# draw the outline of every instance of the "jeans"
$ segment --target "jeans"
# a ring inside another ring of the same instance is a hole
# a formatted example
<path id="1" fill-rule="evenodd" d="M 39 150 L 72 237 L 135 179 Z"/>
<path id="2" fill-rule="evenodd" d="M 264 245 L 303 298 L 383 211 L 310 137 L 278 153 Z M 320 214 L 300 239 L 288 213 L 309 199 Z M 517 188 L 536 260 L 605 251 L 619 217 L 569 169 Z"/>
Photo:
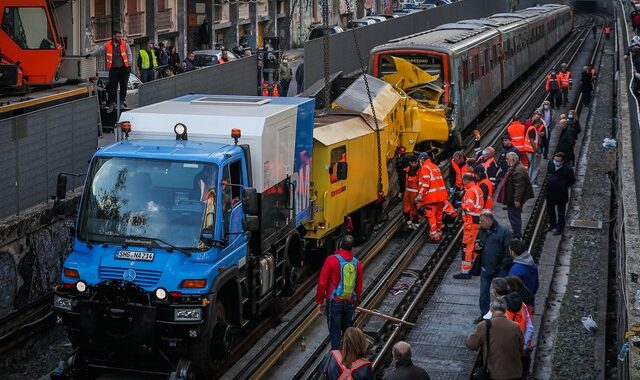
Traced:
<path id="1" fill-rule="evenodd" d="M 564 86 L 561 91 L 562 93 L 562 105 L 564 106 L 568 106 L 569 104 L 569 99 L 568 97 L 569 89 L 568 87 L 564 88 Z"/>
<path id="2" fill-rule="evenodd" d="M 512 233 L 514 238 L 518 237 L 519 239 L 521 236 L 522 222 L 521 218 L 522 210 L 522 204 L 520 209 L 513 206 L 508 206 L 507 209 L 508 218 L 512 229 Z"/>
<path id="3" fill-rule="evenodd" d="M 487 271 L 482 267 L 480 278 L 480 289 L 479 306 L 481 315 L 485 315 L 489 311 L 490 303 L 490 287 L 492 280 L 497 277 L 494 275 L 489 275 Z"/>
<path id="4" fill-rule="evenodd" d="M 561 104 L 560 105 L 561 101 L 559 95 L 559 90 L 557 89 L 553 89 L 549 90 L 549 98 L 550 106 L 552 109 L 559 108 Z"/>
<path id="5" fill-rule="evenodd" d="M 109 80 L 107 84 L 107 92 L 108 98 L 107 105 L 114 103 L 116 103 L 118 86 L 119 84 L 119 92 L 120 102 L 124 102 L 126 99 L 127 89 L 130 72 L 130 68 L 122 67 L 114 68 L 112 67 L 109 71 Z"/>
<path id="6" fill-rule="evenodd" d="M 327 300 L 326 307 L 326 313 L 332 351 L 340 348 L 341 339 L 347 328 L 353 326 L 353 321 L 355 306 L 353 302 L 341 302 L 333 300 Z"/>
<path id="7" fill-rule="evenodd" d="M 143 83 L 144 83 L 155 80 L 154 79 L 154 75 L 155 73 L 154 69 L 145 69 L 141 70 L 141 78 L 140 78 Z"/>
<path id="8" fill-rule="evenodd" d="M 549 217 L 550 225 L 550 229 L 556 229 L 556 227 L 558 231 L 563 231 L 565 224 L 566 206 L 566 202 L 558 203 L 551 202 L 547 202 L 547 212 Z M 557 217 L 556 214 L 556 208 L 557 210 Z"/>
<path id="9" fill-rule="evenodd" d="M 529 178 L 532 184 L 535 184 L 538 174 L 540 167 L 541 158 L 539 153 L 527 153 L 529 161 L 529 166 L 528 170 Z"/>

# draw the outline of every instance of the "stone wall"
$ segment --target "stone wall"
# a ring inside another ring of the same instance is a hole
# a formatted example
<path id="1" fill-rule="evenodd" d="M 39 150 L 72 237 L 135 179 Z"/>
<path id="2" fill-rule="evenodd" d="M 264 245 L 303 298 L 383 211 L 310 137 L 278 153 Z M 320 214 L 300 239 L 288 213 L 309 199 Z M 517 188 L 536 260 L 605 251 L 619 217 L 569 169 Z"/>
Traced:
<path id="1" fill-rule="evenodd" d="M 65 219 L 74 213 L 79 202 L 79 190 L 70 195 L 65 204 L 65 215 L 58 215 L 53 211 L 52 203 L 39 205 L 23 212 L 20 216 L 10 217 L 0 220 L 0 318 L 21 307 L 47 292 L 59 281 L 62 264 L 70 252 L 71 242 L 69 230 L 65 225 Z"/>

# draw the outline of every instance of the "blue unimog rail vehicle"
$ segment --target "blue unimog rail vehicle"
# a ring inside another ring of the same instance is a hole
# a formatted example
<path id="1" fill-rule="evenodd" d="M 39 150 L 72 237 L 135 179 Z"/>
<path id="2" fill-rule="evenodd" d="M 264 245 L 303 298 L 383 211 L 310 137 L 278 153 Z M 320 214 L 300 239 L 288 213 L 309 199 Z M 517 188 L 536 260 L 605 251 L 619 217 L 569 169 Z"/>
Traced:
<path id="1" fill-rule="evenodd" d="M 294 260 L 300 260 L 302 225 L 310 219 L 309 193 L 314 120 L 314 100 L 306 98 L 274 98 L 200 95 L 188 95 L 122 113 L 118 130 L 121 140 L 97 152 L 91 160 L 80 205 L 71 254 L 65 261 L 60 284 L 54 292 L 53 308 L 61 320 L 76 351 L 75 366 L 134 368 L 139 371 L 149 362 L 147 371 L 208 379 L 215 373 L 216 361 L 231 352 L 233 330 L 251 327 L 295 286 Z"/>

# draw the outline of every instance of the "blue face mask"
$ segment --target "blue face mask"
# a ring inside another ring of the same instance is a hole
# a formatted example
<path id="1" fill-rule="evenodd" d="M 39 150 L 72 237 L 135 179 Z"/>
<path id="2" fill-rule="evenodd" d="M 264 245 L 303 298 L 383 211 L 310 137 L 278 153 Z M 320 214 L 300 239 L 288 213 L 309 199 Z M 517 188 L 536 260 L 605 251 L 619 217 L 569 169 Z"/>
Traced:
<path id="1" fill-rule="evenodd" d="M 556 169 L 560 168 L 562 166 L 562 162 L 556 161 L 554 160 L 553 162 Z"/>
<path id="2" fill-rule="evenodd" d="M 481 156 L 483 156 L 487 155 L 487 151 L 485 150 L 484 150 L 481 152 Z"/>

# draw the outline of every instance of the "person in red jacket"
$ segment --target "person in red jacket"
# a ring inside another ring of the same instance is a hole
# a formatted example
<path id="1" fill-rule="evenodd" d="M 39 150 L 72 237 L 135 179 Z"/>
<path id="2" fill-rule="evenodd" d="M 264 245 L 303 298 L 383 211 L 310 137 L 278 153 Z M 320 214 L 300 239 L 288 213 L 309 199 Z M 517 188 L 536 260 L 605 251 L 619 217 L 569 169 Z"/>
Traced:
<path id="1" fill-rule="evenodd" d="M 344 236 L 336 253 L 327 257 L 320 272 L 317 288 L 316 300 L 320 314 L 326 314 L 332 350 L 340 349 L 341 338 L 347 328 L 352 326 L 355 310 L 361 299 L 363 272 L 361 263 L 353 256 L 352 251 L 355 239 L 350 235 Z"/>

